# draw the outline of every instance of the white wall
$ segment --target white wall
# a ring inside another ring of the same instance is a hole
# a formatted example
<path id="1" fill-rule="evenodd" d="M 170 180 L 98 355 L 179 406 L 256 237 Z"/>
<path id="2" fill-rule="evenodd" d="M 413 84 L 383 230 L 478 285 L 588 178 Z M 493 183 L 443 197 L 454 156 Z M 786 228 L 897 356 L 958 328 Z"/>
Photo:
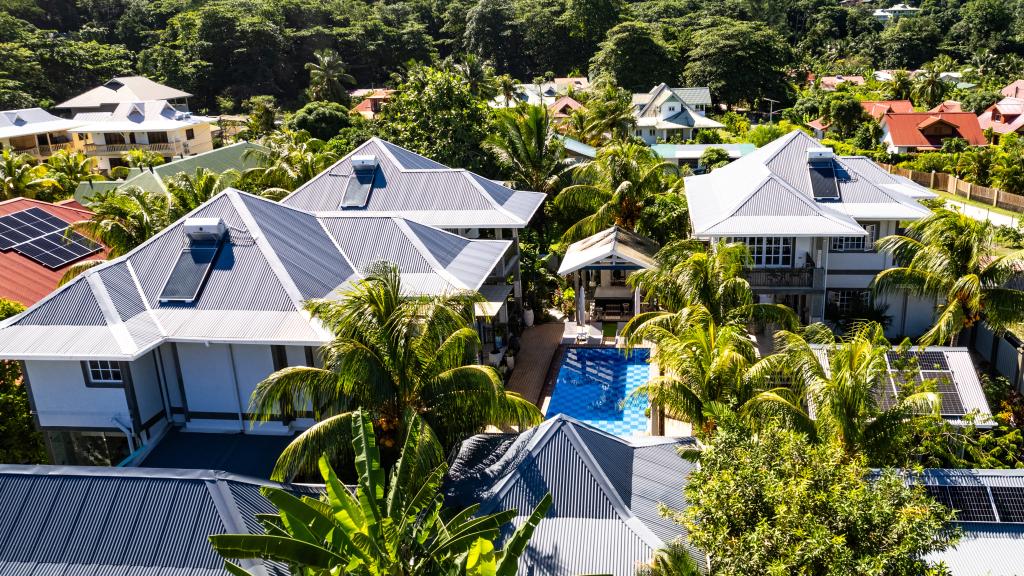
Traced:
<path id="1" fill-rule="evenodd" d="M 129 364 L 134 387 L 136 402 L 138 406 L 140 423 L 144 424 L 156 415 L 164 413 L 164 401 L 156 368 L 155 351 L 151 351 L 137 360 Z"/>
<path id="2" fill-rule="evenodd" d="M 235 390 L 235 380 L 228 346 L 223 344 L 210 344 L 178 343 L 177 346 L 186 398 L 189 412 L 215 412 L 224 414 L 223 418 L 214 419 L 194 418 L 186 425 L 188 429 L 201 430 L 242 430 L 242 424 L 238 419 L 239 405 Z"/>
<path id="3" fill-rule="evenodd" d="M 132 424 L 124 388 L 92 388 L 86 387 L 80 361 L 25 361 L 35 409 L 38 413 L 40 425 L 44 427 L 104 428 L 115 429 L 111 419 L 116 416 L 125 425 Z"/>

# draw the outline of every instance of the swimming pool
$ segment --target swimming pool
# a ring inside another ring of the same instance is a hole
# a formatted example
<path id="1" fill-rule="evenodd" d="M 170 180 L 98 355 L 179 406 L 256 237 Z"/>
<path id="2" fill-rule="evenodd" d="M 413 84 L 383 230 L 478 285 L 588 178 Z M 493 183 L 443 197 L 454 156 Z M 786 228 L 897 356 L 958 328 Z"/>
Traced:
<path id="1" fill-rule="evenodd" d="M 565 414 L 619 436 L 629 436 L 649 431 L 648 418 L 645 413 L 648 404 L 647 400 L 628 402 L 624 407 L 622 401 L 640 386 L 649 380 L 649 349 L 635 349 L 627 356 L 625 350 L 613 348 L 571 348 L 567 350 L 559 369 L 556 382 L 548 406 L 546 417 Z"/>

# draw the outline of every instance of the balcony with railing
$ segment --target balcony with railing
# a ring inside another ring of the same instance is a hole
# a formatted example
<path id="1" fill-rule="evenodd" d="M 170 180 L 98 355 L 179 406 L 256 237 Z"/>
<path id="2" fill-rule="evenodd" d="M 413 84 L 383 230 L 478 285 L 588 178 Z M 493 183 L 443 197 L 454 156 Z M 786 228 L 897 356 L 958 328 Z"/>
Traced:
<path id="1" fill-rule="evenodd" d="M 789 289 L 820 289 L 823 285 L 823 268 L 803 267 L 801 268 L 749 268 L 744 270 L 743 274 L 753 289 L 783 292 Z"/>
<path id="2" fill-rule="evenodd" d="M 149 143 L 145 144 L 137 143 L 109 144 L 85 144 L 85 154 L 93 156 L 118 155 L 131 150 L 141 150 L 150 151 L 162 154 L 173 155 L 179 155 L 183 153 L 183 145 L 179 142 L 167 142 L 163 143 Z"/>
<path id="3" fill-rule="evenodd" d="M 48 145 L 39 145 L 22 148 L 13 148 L 16 153 L 28 154 L 36 158 L 43 159 L 50 157 L 56 152 L 60 150 L 69 150 L 73 148 L 73 142 L 68 142 L 64 143 L 52 143 Z"/>

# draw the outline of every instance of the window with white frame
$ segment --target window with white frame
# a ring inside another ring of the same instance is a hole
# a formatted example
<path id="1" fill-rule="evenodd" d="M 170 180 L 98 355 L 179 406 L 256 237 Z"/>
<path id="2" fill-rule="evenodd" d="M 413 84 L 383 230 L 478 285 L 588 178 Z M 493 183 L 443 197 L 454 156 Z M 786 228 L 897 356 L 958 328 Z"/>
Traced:
<path id="1" fill-rule="evenodd" d="M 862 225 L 869 235 L 865 236 L 837 237 L 831 237 L 830 248 L 830 252 L 858 252 L 873 251 L 874 243 L 878 237 L 877 232 L 879 228 L 878 223 L 862 224 Z"/>
<path id="2" fill-rule="evenodd" d="M 124 385 L 124 380 L 120 363 L 115 361 L 97 360 L 91 360 L 86 363 L 86 370 L 87 384 L 93 386 L 107 386 L 112 387 Z"/>
<path id="3" fill-rule="evenodd" d="M 758 267 L 791 267 L 793 263 L 793 239 L 789 237 L 739 237 L 730 239 L 730 241 L 744 243 L 748 248 L 753 266 Z"/>

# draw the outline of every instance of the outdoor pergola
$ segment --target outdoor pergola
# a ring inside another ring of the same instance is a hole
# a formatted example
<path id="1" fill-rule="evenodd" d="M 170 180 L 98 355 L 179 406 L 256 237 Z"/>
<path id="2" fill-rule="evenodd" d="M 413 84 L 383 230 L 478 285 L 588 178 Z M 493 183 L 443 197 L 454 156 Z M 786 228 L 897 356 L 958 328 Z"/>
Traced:
<path id="1" fill-rule="evenodd" d="M 626 319 L 640 309 L 640 292 L 615 280 L 615 271 L 621 271 L 627 274 L 633 271 L 653 268 L 655 264 L 653 257 L 659 248 L 658 243 L 616 225 L 569 245 L 558 271 L 559 276 L 575 275 L 575 288 L 577 300 L 577 324 L 582 326 L 588 323 L 587 312 L 587 299 L 595 303 L 595 310 L 607 313 L 601 315 L 608 320 Z"/>

